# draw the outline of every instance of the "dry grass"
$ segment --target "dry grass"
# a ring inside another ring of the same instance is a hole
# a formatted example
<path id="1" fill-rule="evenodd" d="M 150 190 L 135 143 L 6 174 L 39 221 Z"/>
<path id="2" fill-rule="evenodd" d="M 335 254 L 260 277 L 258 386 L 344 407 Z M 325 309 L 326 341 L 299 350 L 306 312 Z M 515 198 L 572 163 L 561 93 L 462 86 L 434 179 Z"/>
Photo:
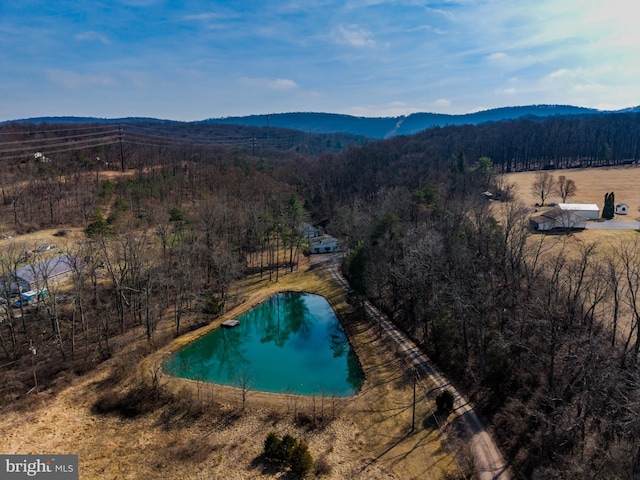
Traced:
<path id="1" fill-rule="evenodd" d="M 604 202 L 604 195 L 609 192 L 614 191 L 616 203 L 626 203 L 629 207 L 630 213 L 626 215 L 616 215 L 617 219 L 633 221 L 640 216 L 640 171 L 640 167 L 634 166 L 620 166 L 615 167 L 584 169 L 555 170 L 550 172 L 557 178 L 562 175 L 575 181 L 577 188 L 577 192 L 575 196 L 568 199 L 569 202 L 582 203 L 595 203 L 602 209 Z M 507 182 L 517 184 L 516 194 L 526 204 L 531 206 L 540 201 L 539 197 L 531 192 L 531 187 L 538 172 L 519 172 L 504 175 Z M 558 202 L 562 200 L 557 195 L 553 195 L 545 202 L 554 201 Z"/>
<path id="2" fill-rule="evenodd" d="M 456 467 L 442 436 L 421 422 L 433 407 L 431 399 L 418 401 L 416 431 L 410 435 L 412 395 L 412 384 L 388 350 L 377 338 L 376 330 L 352 315 L 343 292 L 319 266 L 303 264 L 299 270 L 281 277 L 277 284 L 253 277 L 232 292 L 240 304 L 212 325 L 184 335 L 138 364 L 137 357 L 124 351 L 92 372 L 74 380 L 72 384 L 54 396 L 38 394 L 29 411 L 8 411 L 0 417 L 0 453 L 75 453 L 79 455 L 81 478 L 255 479 L 290 478 L 272 470 L 259 461 L 264 439 L 269 431 L 289 433 L 308 442 L 313 459 L 321 459 L 317 471 L 325 479 L 438 479 L 455 477 Z M 316 415 L 321 411 L 321 399 L 249 392 L 246 411 L 240 412 L 240 393 L 234 388 L 199 384 L 186 380 L 160 376 L 159 383 L 172 401 L 163 406 L 163 400 L 130 419 L 115 415 L 93 413 L 96 401 L 109 395 L 123 396 L 142 381 L 149 382 L 166 355 L 224 321 L 245 311 L 274 293 L 283 290 L 312 292 L 325 296 L 341 318 L 347 319 L 347 328 L 366 375 L 364 387 L 356 397 L 338 400 L 324 399 L 325 420 L 313 426 L 314 402 Z M 168 321 L 156 335 L 166 335 L 173 327 Z"/>

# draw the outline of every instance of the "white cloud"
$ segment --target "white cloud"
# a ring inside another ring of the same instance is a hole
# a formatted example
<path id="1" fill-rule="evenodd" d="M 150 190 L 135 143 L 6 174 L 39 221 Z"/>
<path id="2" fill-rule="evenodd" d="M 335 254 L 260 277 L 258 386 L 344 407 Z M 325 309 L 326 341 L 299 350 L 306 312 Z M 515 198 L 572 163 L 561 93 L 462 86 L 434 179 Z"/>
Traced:
<path id="1" fill-rule="evenodd" d="M 298 86 L 295 81 L 288 79 L 274 79 L 276 80 L 271 80 L 267 82 L 267 86 L 272 89 L 277 90 L 289 90 L 293 89 L 298 88 Z"/>
<path id="2" fill-rule="evenodd" d="M 446 108 L 450 107 L 452 103 L 450 99 L 440 98 L 433 102 L 432 106 L 435 108 Z"/>
<path id="3" fill-rule="evenodd" d="M 214 13 L 210 12 L 211 13 L 205 13 L 186 15 L 182 18 L 185 20 L 190 21 L 200 21 L 217 20 L 225 18 L 225 16 L 218 13 Z"/>
<path id="4" fill-rule="evenodd" d="M 513 95 L 517 93 L 517 91 L 515 88 L 511 87 L 507 88 L 499 88 L 494 91 L 498 94 L 505 95 Z"/>
<path id="5" fill-rule="evenodd" d="M 254 88 L 265 88 L 273 90 L 291 90 L 299 88 L 298 84 L 294 81 L 290 79 L 277 79 L 259 78 L 242 77 L 238 80 L 242 84 Z"/>
<path id="6" fill-rule="evenodd" d="M 52 81 L 68 88 L 75 89 L 80 87 L 92 85 L 105 86 L 110 86 L 116 83 L 113 78 L 107 75 L 90 73 L 81 73 L 70 71 L 55 69 L 47 69 L 45 72 L 47 77 Z"/>
<path id="7" fill-rule="evenodd" d="M 96 41 L 100 42 L 104 44 L 110 44 L 110 42 L 106 35 L 100 33 L 95 31 L 88 31 L 79 34 L 74 37 L 76 40 L 81 41 L 95 42 Z"/>
<path id="8" fill-rule="evenodd" d="M 486 57 L 489 61 L 501 61 L 507 58 L 509 56 L 503 52 L 497 52 L 491 54 Z"/>
<path id="9" fill-rule="evenodd" d="M 555 71 L 551 73 L 546 77 L 551 80 L 555 79 L 564 78 L 574 76 L 571 72 L 571 71 L 565 68 L 563 68 Z"/>
<path id="10" fill-rule="evenodd" d="M 356 48 L 375 47 L 376 43 L 371 32 L 368 30 L 360 28 L 356 25 L 350 25 L 348 26 L 340 25 L 333 30 L 333 38 L 336 43 L 348 45 Z"/>

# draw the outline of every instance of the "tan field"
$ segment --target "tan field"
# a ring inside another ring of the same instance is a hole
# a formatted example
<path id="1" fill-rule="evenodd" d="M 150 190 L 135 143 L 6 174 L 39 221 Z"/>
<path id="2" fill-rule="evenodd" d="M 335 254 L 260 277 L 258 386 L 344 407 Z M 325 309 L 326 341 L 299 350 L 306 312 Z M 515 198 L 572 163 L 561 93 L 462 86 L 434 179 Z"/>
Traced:
<path id="1" fill-rule="evenodd" d="M 602 168 L 557 170 L 549 172 L 557 179 L 560 175 L 564 175 L 567 179 L 572 179 L 576 183 L 577 189 L 576 195 L 566 200 L 572 203 L 595 203 L 602 210 L 605 193 L 615 192 L 615 203 L 626 203 L 629 207 L 629 215 L 615 215 L 618 220 L 635 221 L 640 215 L 640 166 L 621 166 Z M 527 205 L 533 207 L 536 203 L 540 203 L 540 197 L 531 193 L 531 187 L 538 172 L 519 172 L 505 175 L 505 181 L 516 184 L 516 194 Z M 547 203 L 551 201 L 560 202 L 561 198 L 557 195 L 552 195 L 544 202 Z"/>

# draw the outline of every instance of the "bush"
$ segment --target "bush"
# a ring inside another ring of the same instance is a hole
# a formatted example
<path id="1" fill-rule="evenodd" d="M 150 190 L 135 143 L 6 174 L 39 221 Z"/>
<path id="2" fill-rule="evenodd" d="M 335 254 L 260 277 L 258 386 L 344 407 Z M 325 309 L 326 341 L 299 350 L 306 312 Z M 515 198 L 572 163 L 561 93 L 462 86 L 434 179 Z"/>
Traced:
<path id="1" fill-rule="evenodd" d="M 277 461 L 278 454 L 282 441 L 274 432 L 270 432 L 265 439 L 263 453 L 266 458 L 273 461 Z"/>
<path id="2" fill-rule="evenodd" d="M 453 394 L 448 390 L 443 390 L 436 398 L 436 404 L 438 413 L 443 414 L 448 414 L 453 410 L 454 398 Z"/>
<path id="3" fill-rule="evenodd" d="M 291 452 L 289 462 L 292 473 L 299 477 L 304 477 L 310 472 L 313 466 L 313 460 L 307 445 L 304 441 L 299 441 Z"/>
<path id="4" fill-rule="evenodd" d="M 264 444 L 263 454 L 266 460 L 279 465 L 283 468 L 289 468 L 292 474 L 300 478 L 306 476 L 311 470 L 313 466 L 313 460 L 307 445 L 304 441 L 298 441 L 292 436 L 288 434 L 281 438 L 273 432 L 270 432 L 265 439 Z"/>

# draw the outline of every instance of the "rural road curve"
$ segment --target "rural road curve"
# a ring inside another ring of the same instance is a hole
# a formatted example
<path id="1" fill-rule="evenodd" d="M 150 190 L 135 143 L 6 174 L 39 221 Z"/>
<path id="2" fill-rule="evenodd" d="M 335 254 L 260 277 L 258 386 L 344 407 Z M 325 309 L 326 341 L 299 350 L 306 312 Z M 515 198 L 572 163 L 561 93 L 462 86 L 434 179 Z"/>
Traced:
<path id="1" fill-rule="evenodd" d="M 447 388 L 454 396 L 454 410 L 462 422 L 467 434 L 478 480 L 511 480 L 511 475 L 500 451 L 469 403 L 457 390 L 436 368 L 429 359 L 403 332 L 399 331 L 387 317 L 381 313 L 369 302 L 365 300 L 365 309 L 369 318 L 379 324 L 384 332 L 398 345 L 399 350 L 416 370 L 421 373 L 421 377 L 428 376 L 439 389 Z M 342 275 L 340 267 L 342 254 L 325 255 L 321 262 L 326 264 L 331 275 L 347 292 L 351 290 L 349 284 Z"/>

